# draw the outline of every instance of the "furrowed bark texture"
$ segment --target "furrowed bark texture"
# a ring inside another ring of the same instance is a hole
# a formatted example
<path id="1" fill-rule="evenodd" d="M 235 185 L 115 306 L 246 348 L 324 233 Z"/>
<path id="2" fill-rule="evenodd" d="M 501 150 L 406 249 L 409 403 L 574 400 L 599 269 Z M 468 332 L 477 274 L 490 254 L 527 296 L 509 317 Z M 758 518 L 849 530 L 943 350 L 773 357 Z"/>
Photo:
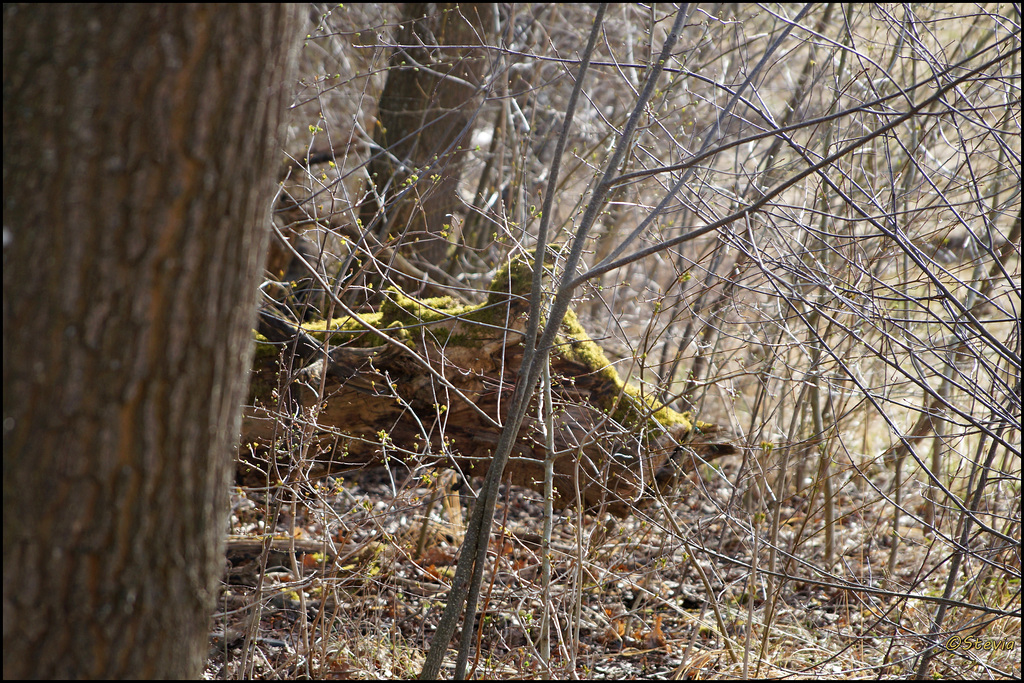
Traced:
<path id="1" fill-rule="evenodd" d="M 255 294 L 264 253 L 274 154 L 294 57 L 298 14 L 279 6 L 4 6 L 3 78 L 4 580 L 4 678 L 195 678 L 201 674 L 208 647 L 209 618 L 222 569 L 227 487 L 252 352 Z"/>

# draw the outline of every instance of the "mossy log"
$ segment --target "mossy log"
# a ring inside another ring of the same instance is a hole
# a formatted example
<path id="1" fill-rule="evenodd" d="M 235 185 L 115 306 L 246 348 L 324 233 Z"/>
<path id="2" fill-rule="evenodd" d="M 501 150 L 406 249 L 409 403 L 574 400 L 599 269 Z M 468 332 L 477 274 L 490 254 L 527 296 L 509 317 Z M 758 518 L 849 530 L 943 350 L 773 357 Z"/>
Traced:
<path id="1" fill-rule="evenodd" d="M 266 314 L 259 335 L 250 400 L 243 426 L 240 466 L 267 474 L 272 482 L 287 476 L 280 460 L 293 467 L 304 462 L 319 471 L 335 471 L 362 464 L 397 458 L 414 466 L 433 463 L 456 467 L 469 477 L 486 473 L 508 410 L 521 359 L 528 315 L 531 268 L 523 261 L 514 261 L 495 276 L 486 303 L 474 306 L 459 305 L 449 297 L 417 300 L 391 289 L 377 313 L 303 325 L 301 331 Z M 717 427 L 660 405 L 625 383 L 570 310 L 550 359 L 554 408 L 555 488 L 560 504 L 575 502 L 577 490 L 587 507 L 608 503 L 610 510 L 622 513 L 643 499 L 645 490 L 693 467 L 695 454 L 707 459 L 734 452 Z M 543 491 L 544 436 L 535 405 L 523 425 L 505 476 L 513 482 Z M 282 372 L 287 357 L 297 358 L 294 372 Z M 388 343 L 373 328 L 398 343 Z"/>

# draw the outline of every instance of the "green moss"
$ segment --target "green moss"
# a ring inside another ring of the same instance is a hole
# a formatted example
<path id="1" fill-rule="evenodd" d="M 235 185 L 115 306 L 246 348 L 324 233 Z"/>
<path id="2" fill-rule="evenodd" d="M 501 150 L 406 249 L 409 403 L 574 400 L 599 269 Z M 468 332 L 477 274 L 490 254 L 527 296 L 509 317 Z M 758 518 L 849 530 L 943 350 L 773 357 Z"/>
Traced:
<path id="1" fill-rule="evenodd" d="M 266 337 L 259 333 L 254 331 L 256 345 L 255 346 L 255 351 L 254 364 L 257 364 L 267 359 L 276 358 L 279 351 Z"/>
<path id="2" fill-rule="evenodd" d="M 410 324 L 438 322 L 462 311 L 467 307 L 458 305 L 452 297 L 447 296 L 418 300 L 406 295 L 393 286 L 387 290 L 380 312 L 385 323 L 389 326 L 396 322 L 406 322 Z"/>
<path id="3" fill-rule="evenodd" d="M 525 313 L 532 284 L 532 263 L 519 256 L 499 269 L 493 278 L 486 303 L 478 305 L 460 305 L 451 297 L 416 299 L 393 287 L 387 290 L 379 312 L 360 315 L 367 323 L 393 337 L 409 343 L 425 334 L 438 346 L 471 347 L 486 339 L 494 339 L 498 332 L 495 327 L 504 328 L 509 319 L 508 301 L 511 294 L 514 315 L 521 316 Z M 595 398 L 600 408 L 610 412 L 615 420 L 626 426 L 653 429 L 682 425 L 689 429 L 693 423 L 691 416 L 661 405 L 634 387 L 626 385 L 599 345 L 589 337 L 572 310 L 566 314 L 555 348 L 556 354 L 595 373 L 612 389 Z M 321 342 L 330 330 L 333 343 L 346 343 L 365 347 L 380 346 L 381 340 L 359 321 L 348 316 L 326 321 L 305 323 L 303 329 Z M 276 358 L 278 349 L 257 333 L 257 358 Z"/>
<path id="4" fill-rule="evenodd" d="M 360 347 L 369 347 L 381 345 L 380 339 L 370 333 L 368 328 L 353 317 L 344 316 L 329 320 L 310 321 L 302 324 L 302 329 L 310 336 L 322 342 L 326 339 L 329 331 L 332 344 L 344 343 Z M 379 312 L 361 314 L 362 318 L 370 325 L 379 329 L 387 326 L 383 322 L 383 316 Z"/>
<path id="5" fill-rule="evenodd" d="M 593 342 L 582 326 L 574 312 L 570 309 L 563 320 L 562 331 L 557 342 L 557 352 L 566 359 L 589 368 L 618 390 L 604 397 L 604 404 L 598 407 L 612 412 L 612 417 L 621 424 L 636 428 L 642 420 L 649 429 L 681 425 L 688 429 L 692 428 L 692 416 L 688 413 L 680 413 L 642 394 L 640 390 L 624 382 L 599 345 Z"/>
<path id="6" fill-rule="evenodd" d="M 535 257 L 535 251 L 530 251 L 524 256 L 513 257 L 497 271 L 491 282 L 488 299 L 489 304 L 504 302 L 509 294 L 526 299 L 530 296 L 533 276 L 533 264 Z M 549 246 L 545 259 L 545 267 L 554 267 L 556 260 L 556 249 Z"/>
<path id="7" fill-rule="evenodd" d="M 488 303 L 493 304 L 503 302 L 509 294 L 514 296 L 529 297 L 532 286 L 532 276 L 533 272 L 532 265 L 523 258 L 514 258 L 497 271 L 489 288 Z"/>
<path id="8" fill-rule="evenodd" d="M 319 339 L 323 339 L 324 335 L 327 331 L 352 332 L 365 332 L 367 328 L 354 318 L 346 317 L 333 318 L 329 321 L 324 320 L 311 322 L 302 324 L 304 330 Z M 360 316 L 368 323 L 376 327 L 381 327 L 383 318 L 381 313 L 367 313 Z"/>

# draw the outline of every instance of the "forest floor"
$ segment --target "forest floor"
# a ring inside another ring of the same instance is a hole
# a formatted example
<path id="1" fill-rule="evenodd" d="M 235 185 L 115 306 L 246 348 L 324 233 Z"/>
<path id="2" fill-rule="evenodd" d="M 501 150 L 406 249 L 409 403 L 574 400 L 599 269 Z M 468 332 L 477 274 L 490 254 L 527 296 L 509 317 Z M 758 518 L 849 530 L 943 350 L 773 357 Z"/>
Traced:
<path id="1" fill-rule="evenodd" d="M 773 558 L 768 538 L 759 538 L 742 519 L 765 521 L 766 515 L 744 512 L 751 504 L 732 484 L 742 469 L 742 458 L 734 457 L 689 478 L 669 504 L 655 504 L 622 520 L 606 515 L 578 517 L 568 510 L 555 513 L 552 553 L 550 670 L 543 665 L 537 645 L 543 614 L 539 543 L 544 511 L 539 493 L 506 485 L 499 500 L 469 667 L 470 678 L 801 678 L 823 676 L 853 679 L 912 677 L 926 646 L 937 604 L 905 595 L 942 595 L 946 554 L 928 552 L 933 543 L 917 528 L 904 529 L 893 575 L 887 573 L 892 535 L 890 520 L 875 516 L 877 492 L 868 486 L 862 499 L 854 486 L 839 496 L 838 561 L 829 574 L 805 558 L 823 557 L 821 506 L 795 494 L 783 502 Z M 344 478 L 273 489 L 235 489 L 228 553 L 229 566 L 213 628 L 207 678 L 408 678 L 418 674 L 444 605 L 471 502 L 467 486 L 458 487 L 452 474 L 413 478 L 407 468 L 369 467 Z M 936 649 L 929 676 L 976 678 L 1020 676 L 1020 620 L 1007 618 L 959 622 L 954 606 L 942 638 L 958 634 L 968 645 Z M 451 645 L 442 676 L 452 676 L 457 637 Z M 999 590 L 1007 597 L 1020 589 L 1008 585 Z M 843 545 L 842 537 L 871 540 Z M 774 581 L 770 568 L 787 579 Z"/>

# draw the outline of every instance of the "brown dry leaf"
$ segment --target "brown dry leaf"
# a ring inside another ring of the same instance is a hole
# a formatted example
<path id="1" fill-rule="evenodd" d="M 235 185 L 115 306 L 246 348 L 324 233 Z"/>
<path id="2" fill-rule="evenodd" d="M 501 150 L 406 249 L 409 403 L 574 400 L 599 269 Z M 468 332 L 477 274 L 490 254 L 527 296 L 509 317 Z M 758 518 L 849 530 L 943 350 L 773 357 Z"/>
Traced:
<path id="1" fill-rule="evenodd" d="M 667 640 L 662 630 L 662 625 L 663 615 L 655 615 L 654 625 L 650 632 L 643 638 L 644 649 L 652 649 L 667 648 Z"/>
<path id="2" fill-rule="evenodd" d="M 604 645 L 614 642 L 622 642 L 626 632 L 626 621 L 622 618 L 612 616 L 612 610 L 605 608 L 606 614 L 611 617 L 609 625 L 597 637 L 598 642 Z"/>
<path id="3" fill-rule="evenodd" d="M 433 547 L 428 547 L 424 552 L 422 563 L 428 565 L 449 565 L 453 564 L 455 560 L 455 553 L 450 549 L 435 546 Z"/>
<path id="4" fill-rule="evenodd" d="M 605 646 L 609 645 L 611 643 L 621 641 L 621 635 L 618 631 L 614 623 L 608 625 L 603 631 L 596 636 L 597 642 Z"/>

